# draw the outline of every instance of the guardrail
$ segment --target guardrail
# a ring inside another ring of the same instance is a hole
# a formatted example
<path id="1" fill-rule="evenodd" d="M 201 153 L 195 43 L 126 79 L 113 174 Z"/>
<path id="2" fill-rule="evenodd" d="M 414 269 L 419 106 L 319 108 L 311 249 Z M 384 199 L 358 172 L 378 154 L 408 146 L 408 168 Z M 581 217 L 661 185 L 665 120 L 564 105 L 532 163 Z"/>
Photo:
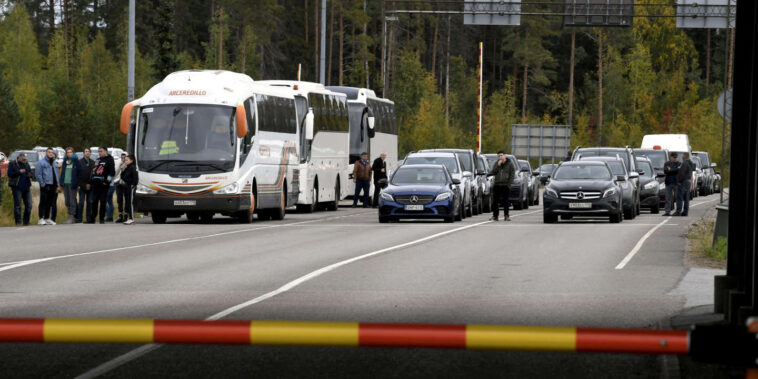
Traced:
<path id="1" fill-rule="evenodd" d="M 131 319 L 0 319 L 0 343 L 60 343 L 201 344 L 387 347 L 507 350 L 573 352 L 604 352 L 611 353 L 689 355 L 699 361 L 755 367 L 758 356 L 758 323 L 751 322 L 749 327 L 714 326 L 694 327 L 690 330 L 662 330 L 486 325 L 403 324 L 379 323 L 278 321 L 210 321 Z"/>

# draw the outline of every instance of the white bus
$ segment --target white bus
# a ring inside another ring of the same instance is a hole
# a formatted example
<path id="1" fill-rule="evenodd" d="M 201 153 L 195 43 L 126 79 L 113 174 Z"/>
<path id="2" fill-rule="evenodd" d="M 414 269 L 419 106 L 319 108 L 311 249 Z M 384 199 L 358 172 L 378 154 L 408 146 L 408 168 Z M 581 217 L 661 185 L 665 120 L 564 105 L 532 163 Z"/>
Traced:
<path id="1" fill-rule="evenodd" d="M 398 166 L 398 127 L 395 114 L 394 102 L 384 98 L 378 98 L 373 90 L 365 88 L 343 87 L 326 87 L 332 91 L 343 93 L 347 96 L 350 118 L 350 138 L 349 173 L 352 174 L 354 162 L 360 160 L 360 153 L 365 152 L 369 153 L 370 165 L 383 152 L 387 154 L 386 162 L 388 177 Z M 348 193 L 352 196 L 355 187 L 351 177 L 349 184 Z M 373 179 L 370 191 L 373 195 Z"/>
<path id="2" fill-rule="evenodd" d="M 154 223 L 164 223 L 168 217 L 179 217 L 185 213 L 190 221 L 210 221 L 216 213 L 235 217 L 242 222 L 252 222 L 254 213 L 258 213 L 258 219 L 283 219 L 286 206 L 295 204 L 299 193 L 298 173 L 300 144 L 299 116 L 292 91 L 258 84 L 246 75 L 218 70 L 188 70 L 170 74 L 142 97 L 126 105 L 122 111 L 121 132 L 127 135 L 127 150 L 135 154 L 140 178 L 134 201 L 135 211 L 150 212 Z M 306 117 L 301 137 L 307 141 L 312 135 L 312 117 Z"/>
<path id="3" fill-rule="evenodd" d="M 349 122 L 347 97 L 342 93 L 334 92 L 317 83 L 299 81 L 267 80 L 256 83 L 285 88 L 293 93 L 298 111 L 300 125 L 304 124 L 306 110 L 313 112 L 313 137 L 311 141 L 300 139 L 300 193 L 296 203 L 299 211 L 311 213 L 319 209 L 319 204 L 325 205 L 328 210 L 336 211 L 340 200 L 345 198 L 348 193 L 349 177 Z"/>

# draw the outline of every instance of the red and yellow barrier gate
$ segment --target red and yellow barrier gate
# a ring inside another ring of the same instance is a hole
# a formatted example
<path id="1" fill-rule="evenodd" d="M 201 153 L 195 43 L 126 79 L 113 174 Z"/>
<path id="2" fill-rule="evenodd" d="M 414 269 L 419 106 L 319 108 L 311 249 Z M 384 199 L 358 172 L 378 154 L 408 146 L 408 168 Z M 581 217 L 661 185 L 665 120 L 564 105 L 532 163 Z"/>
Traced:
<path id="1" fill-rule="evenodd" d="M 403 347 L 514 350 L 588 352 L 643 353 L 648 354 L 689 354 L 689 331 L 639 330 L 517 326 L 401 324 L 332 322 L 260 321 L 193 321 L 130 319 L 0 319 L 0 342 L 116 343 L 216 344 L 293 345 Z"/>

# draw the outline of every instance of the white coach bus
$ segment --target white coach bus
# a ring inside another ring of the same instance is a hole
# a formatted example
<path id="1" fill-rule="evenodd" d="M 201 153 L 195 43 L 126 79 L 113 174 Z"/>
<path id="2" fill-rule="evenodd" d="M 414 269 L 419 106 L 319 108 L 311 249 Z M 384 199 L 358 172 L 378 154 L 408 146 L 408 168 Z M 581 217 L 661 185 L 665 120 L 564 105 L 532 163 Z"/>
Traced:
<path id="1" fill-rule="evenodd" d="M 352 174 L 354 162 L 360 160 L 360 153 L 365 152 L 369 153 L 370 165 L 383 152 L 387 154 L 386 163 L 388 176 L 397 168 L 398 160 L 398 129 L 393 102 L 387 99 L 377 97 L 373 90 L 365 88 L 343 87 L 330 87 L 326 88 L 336 92 L 344 93 L 347 97 L 350 119 L 350 143 L 349 164 L 348 171 Z M 352 196 L 355 187 L 351 177 L 349 182 L 348 193 Z M 370 192 L 373 196 L 373 179 Z"/>
<path id="2" fill-rule="evenodd" d="M 313 213 L 323 204 L 328 210 L 336 211 L 340 200 L 347 196 L 349 183 L 349 129 L 348 102 L 345 94 L 331 91 L 318 83 L 298 81 L 268 80 L 255 82 L 277 88 L 286 88 L 294 95 L 300 124 L 304 126 L 306 110 L 312 111 L 313 119 L 313 140 L 300 139 L 299 152 L 300 193 L 297 202 L 298 211 Z"/>
<path id="3" fill-rule="evenodd" d="M 154 223 L 164 223 L 168 217 L 179 217 L 185 214 L 192 221 L 210 221 L 216 213 L 231 216 L 243 222 L 252 222 L 254 213 L 258 213 L 258 219 L 282 219 L 288 206 L 296 203 L 299 192 L 299 154 L 301 141 L 308 141 L 313 132 L 312 117 L 301 117 L 295 104 L 295 98 L 291 91 L 255 83 L 248 75 L 218 70 L 188 70 L 170 74 L 142 97 L 126 105 L 122 111 L 120 131 L 127 135 L 128 151 L 135 154 L 140 178 L 134 201 L 135 211 L 150 212 Z M 299 118 L 305 119 L 303 130 L 299 130 Z"/>

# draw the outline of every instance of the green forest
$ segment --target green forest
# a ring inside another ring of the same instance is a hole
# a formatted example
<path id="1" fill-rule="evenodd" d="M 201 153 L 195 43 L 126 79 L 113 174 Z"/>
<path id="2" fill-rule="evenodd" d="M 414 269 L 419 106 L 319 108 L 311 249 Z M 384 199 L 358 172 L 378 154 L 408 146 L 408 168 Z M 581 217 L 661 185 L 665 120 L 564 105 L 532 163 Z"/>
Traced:
<path id="1" fill-rule="evenodd" d="M 484 103 L 483 150 L 489 152 L 509 147 L 511 125 L 515 123 L 573 124 L 572 145 L 638 145 L 645 133 L 689 133 L 693 149 L 709 151 L 717 162 L 721 154 L 722 121 L 715 104 L 731 74 L 728 62 L 733 30 L 677 29 L 674 17 L 644 17 L 654 0 L 637 0 L 633 27 L 599 28 L 564 27 L 560 16 L 522 16 L 520 26 L 465 26 L 461 15 L 399 14 L 396 20 L 385 22 L 392 3 L 378 0 L 327 0 L 327 19 L 321 19 L 320 0 L 138 0 L 136 11 L 136 93 L 138 97 L 167 74 L 180 69 L 221 69 L 243 72 L 255 79 L 296 79 L 298 64 L 302 64 L 302 80 L 318 81 L 320 24 L 326 23 L 326 84 L 368 87 L 396 102 L 400 128 L 400 153 L 422 148 L 445 146 L 475 147 L 476 124 L 478 42 L 484 42 Z M 124 137 L 117 132 L 120 109 L 126 101 L 128 0 L 28 0 L 0 2 L 0 151 L 41 145 L 71 146 L 124 145 Z M 657 13 L 674 14 L 673 0 L 670 7 L 655 7 Z M 421 10 L 429 1 L 408 2 Z M 569 87 L 573 57 L 573 92 Z"/>

